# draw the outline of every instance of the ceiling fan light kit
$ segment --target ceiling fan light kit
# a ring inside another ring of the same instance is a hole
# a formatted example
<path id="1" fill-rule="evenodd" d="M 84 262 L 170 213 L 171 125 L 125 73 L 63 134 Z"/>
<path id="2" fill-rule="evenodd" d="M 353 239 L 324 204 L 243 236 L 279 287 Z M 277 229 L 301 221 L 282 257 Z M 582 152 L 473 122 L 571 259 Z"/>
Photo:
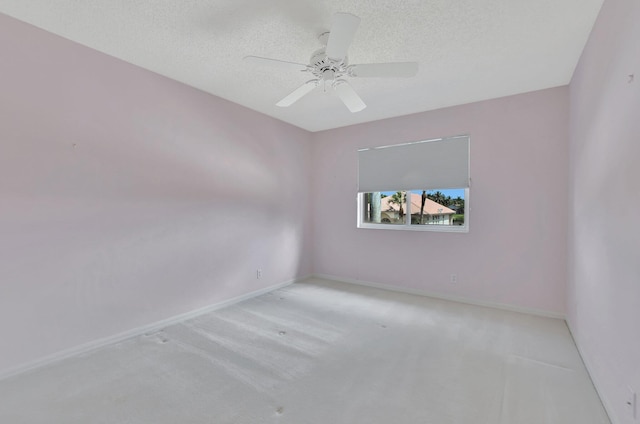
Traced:
<path id="1" fill-rule="evenodd" d="M 255 56 L 247 56 L 243 60 L 254 63 L 266 65 L 283 69 L 296 70 L 311 73 L 314 78 L 303 84 L 276 104 L 281 107 L 288 107 L 319 86 L 325 91 L 332 89 L 351 112 L 357 112 L 363 110 L 366 105 L 348 82 L 347 78 L 362 77 L 366 78 L 375 77 L 411 77 L 416 75 L 418 70 L 418 62 L 404 62 L 349 65 L 347 55 L 348 49 L 352 42 L 360 22 L 360 17 L 347 13 L 335 13 L 330 31 L 320 35 L 319 40 L 325 46 L 312 53 L 309 65 Z"/>

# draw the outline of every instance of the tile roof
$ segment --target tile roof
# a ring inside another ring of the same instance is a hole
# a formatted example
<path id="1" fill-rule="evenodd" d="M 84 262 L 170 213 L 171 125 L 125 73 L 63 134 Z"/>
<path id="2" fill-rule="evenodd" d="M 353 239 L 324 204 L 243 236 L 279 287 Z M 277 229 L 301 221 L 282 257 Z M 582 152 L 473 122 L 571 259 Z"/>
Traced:
<path id="1" fill-rule="evenodd" d="M 425 200 L 424 214 L 434 215 L 455 214 L 455 211 L 428 198 Z M 421 194 L 415 193 L 410 193 L 411 208 L 412 214 L 419 214 L 421 205 Z M 398 204 L 390 203 L 391 195 L 381 199 L 381 211 L 398 211 L 399 207 Z M 404 210 L 406 214 L 406 207 L 403 207 Z"/>

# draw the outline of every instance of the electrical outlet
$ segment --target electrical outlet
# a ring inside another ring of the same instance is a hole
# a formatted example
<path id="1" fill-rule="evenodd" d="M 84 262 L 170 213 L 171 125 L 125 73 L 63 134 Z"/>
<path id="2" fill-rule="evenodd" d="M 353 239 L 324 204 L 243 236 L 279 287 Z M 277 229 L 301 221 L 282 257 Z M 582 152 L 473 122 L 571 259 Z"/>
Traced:
<path id="1" fill-rule="evenodd" d="M 458 274 L 451 274 L 450 277 L 450 282 L 453 283 L 457 283 L 458 280 L 457 275 Z"/>
<path id="2" fill-rule="evenodd" d="M 638 417 L 637 412 L 637 396 L 634 390 L 629 386 L 628 388 L 626 404 L 628 410 L 629 415 L 632 419 L 637 420 Z"/>
<path id="3" fill-rule="evenodd" d="M 261 279 L 262 277 L 262 269 L 257 269 L 256 273 L 256 277 L 257 279 Z"/>

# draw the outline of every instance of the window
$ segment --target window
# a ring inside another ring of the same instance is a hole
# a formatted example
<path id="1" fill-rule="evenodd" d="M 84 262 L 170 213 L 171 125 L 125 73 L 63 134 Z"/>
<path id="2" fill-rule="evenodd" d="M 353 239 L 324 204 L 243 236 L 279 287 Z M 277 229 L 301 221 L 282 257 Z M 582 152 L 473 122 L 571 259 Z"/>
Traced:
<path id="1" fill-rule="evenodd" d="M 358 150 L 358 228 L 374 228 L 466 232 L 468 228 L 469 170 L 469 136 L 458 136 L 447 138 Z"/>
<path id="2" fill-rule="evenodd" d="M 418 226 L 422 225 L 457 226 L 459 231 L 464 231 L 465 215 L 465 202 L 467 190 L 463 188 L 457 189 L 425 190 L 415 190 L 391 192 L 372 192 L 360 194 L 361 200 L 361 218 L 358 223 L 360 227 L 372 227 L 368 224 L 391 225 L 407 225 Z M 438 228 L 439 231 L 445 228 Z"/>

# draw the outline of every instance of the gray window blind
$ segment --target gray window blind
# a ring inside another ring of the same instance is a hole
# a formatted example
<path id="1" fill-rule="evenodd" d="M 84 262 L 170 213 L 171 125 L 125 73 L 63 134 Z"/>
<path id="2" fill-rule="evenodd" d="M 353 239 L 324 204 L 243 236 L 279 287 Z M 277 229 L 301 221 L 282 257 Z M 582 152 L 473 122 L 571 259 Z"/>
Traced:
<path id="1" fill-rule="evenodd" d="M 397 145 L 362 149 L 358 151 L 358 192 L 372 192 L 406 190 L 465 188 L 469 187 L 469 136 L 457 136 L 448 138 L 402 144 Z"/>

